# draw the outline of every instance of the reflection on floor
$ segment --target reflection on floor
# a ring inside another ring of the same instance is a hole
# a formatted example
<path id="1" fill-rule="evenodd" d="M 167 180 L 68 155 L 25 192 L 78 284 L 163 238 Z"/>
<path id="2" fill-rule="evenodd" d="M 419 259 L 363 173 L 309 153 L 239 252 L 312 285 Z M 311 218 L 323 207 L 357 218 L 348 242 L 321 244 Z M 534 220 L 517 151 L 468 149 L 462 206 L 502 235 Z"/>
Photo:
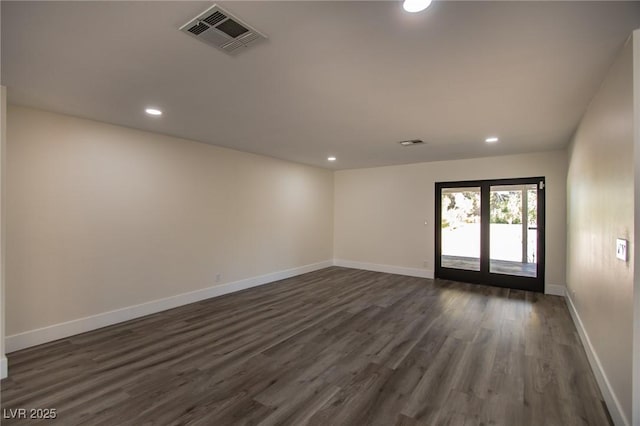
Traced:
<path id="1" fill-rule="evenodd" d="M 537 268 L 537 264 L 533 263 L 525 263 L 509 261 L 497 260 L 492 259 L 490 262 L 490 272 L 504 274 L 531 277 L 536 277 Z M 442 267 L 478 271 L 480 270 L 480 262 L 479 258 L 455 256 L 442 255 Z"/>

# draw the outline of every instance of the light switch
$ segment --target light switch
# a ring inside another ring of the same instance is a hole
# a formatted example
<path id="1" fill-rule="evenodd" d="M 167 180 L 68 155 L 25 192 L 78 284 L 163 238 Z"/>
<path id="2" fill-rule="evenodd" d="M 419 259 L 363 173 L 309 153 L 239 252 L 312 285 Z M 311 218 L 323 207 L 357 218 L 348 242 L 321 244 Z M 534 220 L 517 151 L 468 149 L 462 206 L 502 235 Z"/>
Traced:
<path id="1" fill-rule="evenodd" d="M 627 260 L 627 240 L 625 239 L 619 239 L 619 237 L 616 241 L 616 256 L 617 258 L 626 262 Z"/>

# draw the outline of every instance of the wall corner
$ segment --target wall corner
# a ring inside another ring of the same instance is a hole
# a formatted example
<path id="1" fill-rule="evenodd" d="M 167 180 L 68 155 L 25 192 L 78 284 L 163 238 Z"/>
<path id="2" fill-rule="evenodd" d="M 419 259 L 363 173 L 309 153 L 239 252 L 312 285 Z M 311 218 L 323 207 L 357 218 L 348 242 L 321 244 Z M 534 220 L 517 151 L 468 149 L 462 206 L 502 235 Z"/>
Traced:
<path id="1" fill-rule="evenodd" d="M 632 35 L 633 53 L 633 137 L 634 157 L 633 161 L 634 173 L 634 242 L 640 241 L 640 125 L 640 29 L 634 31 Z M 632 385 L 632 425 L 640 425 L 640 269 L 635 265 L 640 265 L 640 251 L 632 247 L 634 267 L 633 286 L 633 336 Z"/>

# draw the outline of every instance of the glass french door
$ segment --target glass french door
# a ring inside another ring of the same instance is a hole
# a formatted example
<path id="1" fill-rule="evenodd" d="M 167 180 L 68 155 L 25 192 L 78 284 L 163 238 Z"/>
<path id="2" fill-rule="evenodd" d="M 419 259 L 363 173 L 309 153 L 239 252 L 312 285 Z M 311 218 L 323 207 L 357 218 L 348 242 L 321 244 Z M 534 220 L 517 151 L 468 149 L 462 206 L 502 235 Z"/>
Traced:
<path id="1" fill-rule="evenodd" d="M 545 181 L 543 177 L 530 178 L 436 183 L 436 244 L 435 277 L 439 278 L 540 292 L 544 292 L 544 193 Z"/>

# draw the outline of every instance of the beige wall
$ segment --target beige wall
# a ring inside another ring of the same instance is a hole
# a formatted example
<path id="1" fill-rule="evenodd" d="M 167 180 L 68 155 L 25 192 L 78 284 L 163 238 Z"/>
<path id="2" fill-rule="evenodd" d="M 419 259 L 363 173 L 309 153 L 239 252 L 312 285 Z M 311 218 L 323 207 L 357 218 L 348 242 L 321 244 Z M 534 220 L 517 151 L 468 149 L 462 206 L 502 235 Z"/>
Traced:
<path id="1" fill-rule="evenodd" d="M 565 285 L 565 203 L 566 155 L 565 150 L 532 154 L 404 165 L 335 172 L 335 222 L 334 255 L 336 259 L 434 271 L 434 182 L 447 181 L 542 176 L 546 176 L 546 218 L 547 222 L 546 237 L 546 280 L 548 284 Z"/>
<path id="2" fill-rule="evenodd" d="M 11 105 L 8 110 L 7 245 L 7 331 L 9 335 L 215 285 L 331 259 L 333 232 L 333 175 L 330 171 L 175 138 Z M 218 272 L 222 275 L 219 284 L 214 281 Z"/>
<path id="3" fill-rule="evenodd" d="M 633 261 L 626 262 L 616 259 L 616 238 L 629 239 L 629 259 L 634 257 L 634 185 L 633 150 L 633 66 L 632 43 L 628 43 L 612 67 L 579 126 L 570 147 L 567 185 L 568 235 L 567 245 L 568 261 L 567 279 L 570 296 L 604 372 L 627 420 L 631 420 L 633 284 Z"/>

